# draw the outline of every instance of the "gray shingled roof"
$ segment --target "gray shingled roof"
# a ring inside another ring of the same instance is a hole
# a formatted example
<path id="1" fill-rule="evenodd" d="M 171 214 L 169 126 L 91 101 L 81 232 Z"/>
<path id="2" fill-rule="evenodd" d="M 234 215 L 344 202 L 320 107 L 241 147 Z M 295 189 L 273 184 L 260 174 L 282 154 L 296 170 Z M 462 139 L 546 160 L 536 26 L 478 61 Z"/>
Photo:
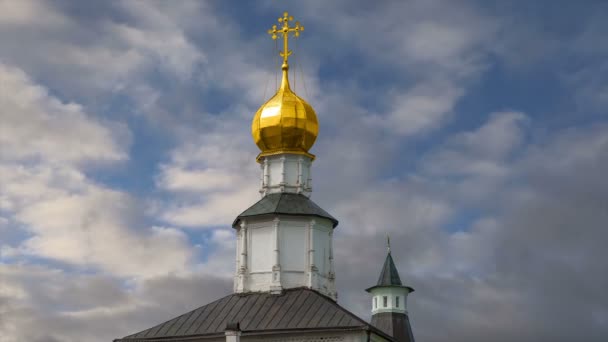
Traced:
<path id="1" fill-rule="evenodd" d="M 306 196 L 300 194 L 290 193 L 273 193 L 265 196 L 259 201 L 246 210 L 237 217 L 233 223 L 233 227 L 237 226 L 239 221 L 244 218 L 272 214 L 292 215 L 311 216 L 315 216 L 325 218 L 331 220 L 334 228 L 338 225 L 338 220 L 321 208 Z"/>
<path id="2" fill-rule="evenodd" d="M 160 340 L 167 340 L 176 341 L 192 337 L 210 337 L 223 335 L 228 323 L 239 323 L 243 333 L 268 331 L 281 332 L 308 330 L 355 330 L 359 329 L 370 330 L 386 338 L 385 334 L 340 306 L 332 300 L 312 290 L 303 288 L 285 290 L 281 295 L 271 294 L 267 292 L 230 295 L 158 325 L 135 334 L 114 341 L 130 342 Z"/>
<path id="3" fill-rule="evenodd" d="M 376 287 L 385 287 L 389 286 L 400 287 L 405 287 L 409 288 L 410 292 L 414 291 L 412 287 L 407 286 L 403 286 L 397 269 L 392 258 L 390 251 L 389 251 L 386 258 L 381 272 L 378 281 L 376 285 L 366 290 L 366 292 Z"/>

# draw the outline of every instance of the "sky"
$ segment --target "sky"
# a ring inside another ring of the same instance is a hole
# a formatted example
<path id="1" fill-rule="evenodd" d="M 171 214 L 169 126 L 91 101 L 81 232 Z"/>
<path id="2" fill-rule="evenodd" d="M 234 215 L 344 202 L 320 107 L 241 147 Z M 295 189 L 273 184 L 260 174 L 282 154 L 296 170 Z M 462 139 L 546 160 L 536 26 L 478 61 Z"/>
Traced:
<path id="1" fill-rule="evenodd" d="M 334 234 L 338 303 L 364 318 L 370 317 L 371 300 L 364 290 L 376 281 L 386 254 L 385 237 L 390 234 L 393 257 L 404 283 L 416 289 L 407 300 L 411 323 L 417 341 L 603 341 L 608 334 L 608 111 L 608 3 L 604 1 L 254 1 L 32 1 L 0 0 L 0 342 L 109 341 L 147 328 L 231 293 L 235 240 L 231 220 L 259 199 L 258 151 L 250 136 L 250 123 L 257 108 L 274 93 L 279 69 L 275 44 L 266 33 L 285 9 L 305 26 L 291 58 L 295 91 L 316 109 L 321 131 L 313 149 L 313 200 L 341 221 Z"/>

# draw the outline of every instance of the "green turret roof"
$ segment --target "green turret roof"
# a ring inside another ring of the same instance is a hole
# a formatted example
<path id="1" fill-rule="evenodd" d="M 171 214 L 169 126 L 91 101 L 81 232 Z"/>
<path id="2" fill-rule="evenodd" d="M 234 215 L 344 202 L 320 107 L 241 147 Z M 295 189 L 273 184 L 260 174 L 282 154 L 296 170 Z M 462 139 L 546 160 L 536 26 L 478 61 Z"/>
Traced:
<path id="1" fill-rule="evenodd" d="M 390 251 L 389 251 L 385 260 L 383 268 L 380 275 L 376 286 L 403 286 L 399 275 L 391 255 Z"/>
<path id="2" fill-rule="evenodd" d="M 365 290 L 368 292 L 375 288 L 382 287 L 399 287 L 406 288 L 413 293 L 414 289 L 408 286 L 404 286 L 401 281 L 398 271 L 394 263 L 390 250 L 390 244 L 389 246 L 387 256 L 384 263 L 382 270 L 378 279 L 377 284 Z"/>

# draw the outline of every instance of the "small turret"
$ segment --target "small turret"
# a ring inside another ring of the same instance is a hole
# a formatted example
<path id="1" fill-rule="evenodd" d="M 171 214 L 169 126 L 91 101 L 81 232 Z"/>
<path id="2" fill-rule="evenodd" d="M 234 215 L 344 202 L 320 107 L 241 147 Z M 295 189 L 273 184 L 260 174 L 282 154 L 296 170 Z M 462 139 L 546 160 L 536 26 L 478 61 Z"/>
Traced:
<path id="1" fill-rule="evenodd" d="M 391 255 L 390 246 L 390 241 L 387 237 L 387 245 L 388 253 L 377 283 L 375 286 L 366 289 L 366 291 L 372 294 L 372 319 L 371 324 L 393 337 L 400 342 L 414 342 L 414 339 L 409 321 L 407 306 L 407 295 L 415 290 L 411 287 L 403 285 Z"/>

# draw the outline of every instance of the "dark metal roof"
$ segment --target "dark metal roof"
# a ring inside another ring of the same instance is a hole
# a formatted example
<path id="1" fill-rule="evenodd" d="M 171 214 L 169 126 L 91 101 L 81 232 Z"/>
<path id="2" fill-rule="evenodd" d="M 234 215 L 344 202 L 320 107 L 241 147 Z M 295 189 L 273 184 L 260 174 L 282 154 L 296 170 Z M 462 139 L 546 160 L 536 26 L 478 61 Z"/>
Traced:
<path id="1" fill-rule="evenodd" d="M 391 255 L 390 250 L 388 253 L 382 270 L 377 283 L 377 286 L 389 286 L 394 285 L 401 286 L 402 284 L 401 280 Z"/>
<path id="2" fill-rule="evenodd" d="M 239 323 L 240 328 L 243 333 L 267 332 L 284 332 L 308 330 L 370 330 L 385 337 L 385 333 L 371 326 L 363 320 L 348 311 L 329 298 L 307 288 L 288 289 L 279 295 L 266 292 L 230 295 L 158 325 L 114 341 L 132 342 L 141 341 L 164 340 L 178 341 L 190 337 L 209 337 L 223 335 L 228 323 Z"/>
<path id="3" fill-rule="evenodd" d="M 415 290 L 408 286 L 403 286 L 397 269 L 392 258 L 391 254 L 389 250 L 384 264 L 377 283 L 376 285 L 372 287 L 367 289 L 368 293 L 372 289 L 378 287 L 403 287 L 408 288 L 411 293 Z"/>
<path id="4" fill-rule="evenodd" d="M 414 338 L 408 316 L 402 313 L 386 312 L 382 313 L 378 313 L 372 316 L 372 325 L 391 336 L 398 342 L 414 342 Z"/>
<path id="5" fill-rule="evenodd" d="M 237 226 L 239 221 L 244 218 L 272 214 L 292 215 L 313 216 L 321 217 L 331 220 L 334 228 L 338 225 L 338 220 L 321 208 L 307 197 L 301 194 L 289 193 L 273 193 L 265 196 L 259 201 L 246 210 L 237 217 L 233 223 L 233 227 Z"/>

